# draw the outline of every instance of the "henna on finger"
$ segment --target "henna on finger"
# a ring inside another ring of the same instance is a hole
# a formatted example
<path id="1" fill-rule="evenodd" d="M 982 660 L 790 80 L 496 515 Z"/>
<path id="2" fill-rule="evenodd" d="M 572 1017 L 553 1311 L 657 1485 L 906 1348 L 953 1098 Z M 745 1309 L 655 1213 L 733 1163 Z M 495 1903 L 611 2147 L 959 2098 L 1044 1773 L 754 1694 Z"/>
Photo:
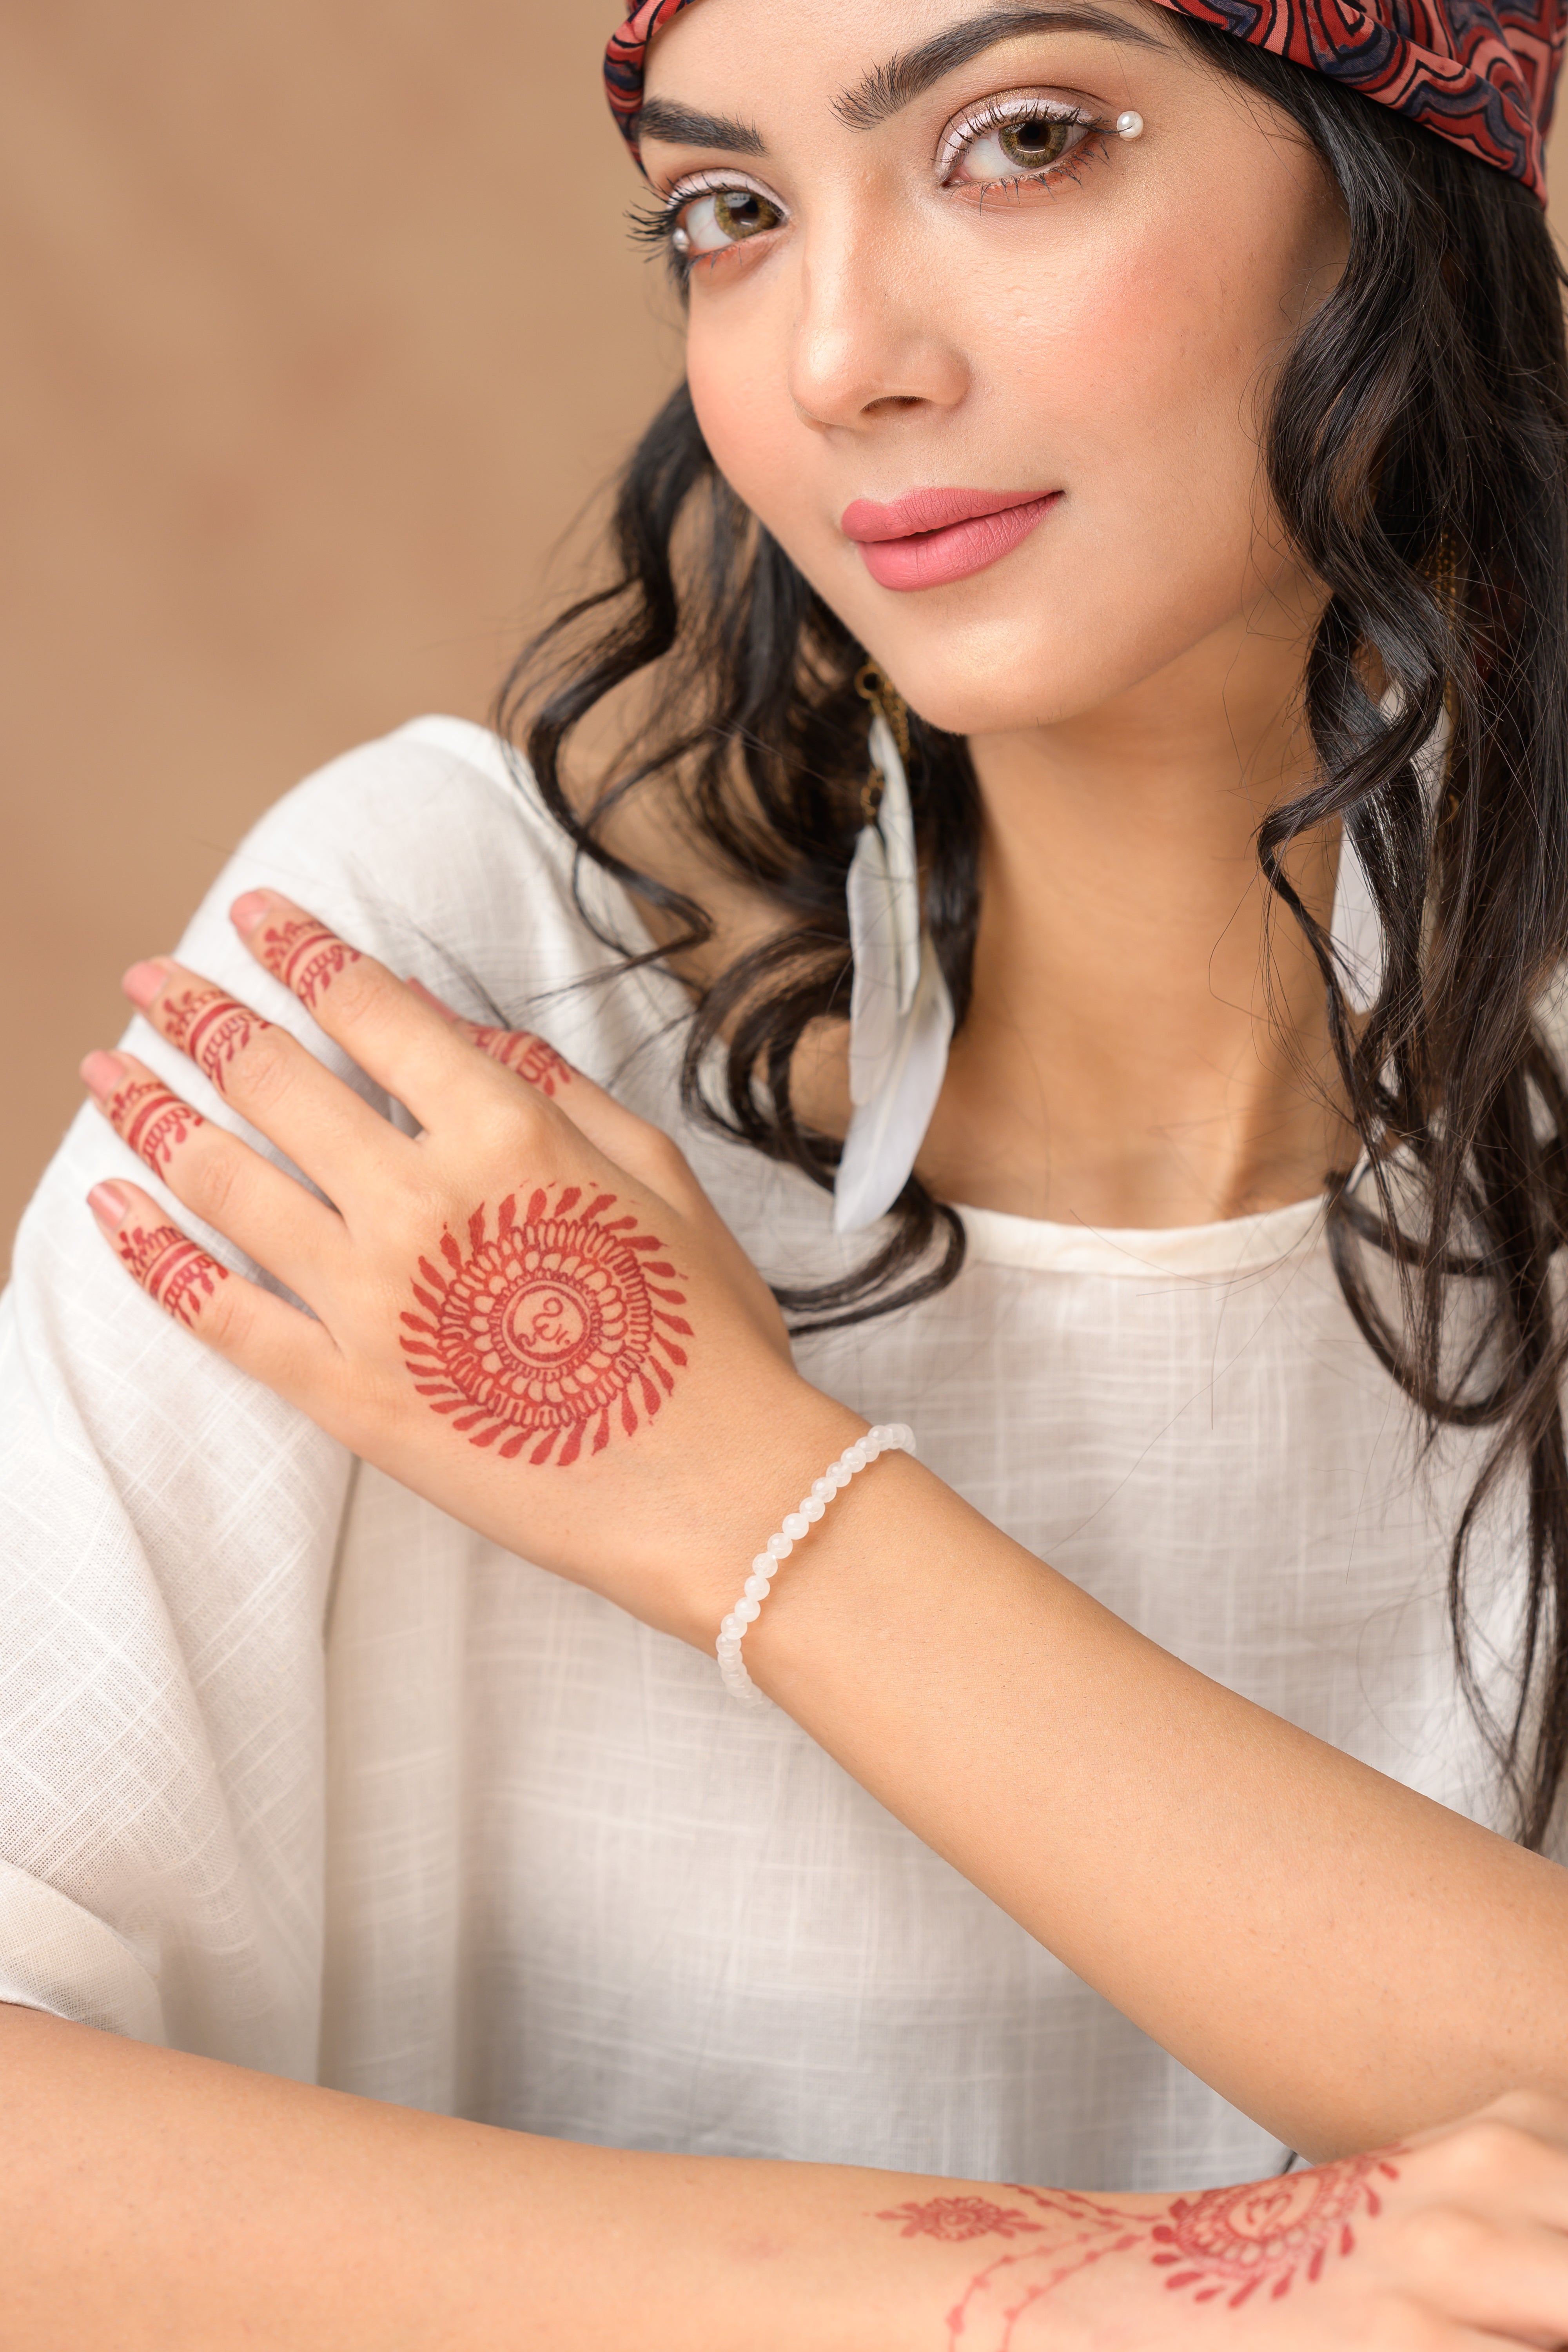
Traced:
<path id="1" fill-rule="evenodd" d="M 93 1055 L 83 1064 L 82 1074 L 100 1108 L 123 1141 L 153 1171 L 168 1169 L 176 1148 L 208 1122 L 146 1068 L 118 1055 Z"/>
<path id="2" fill-rule="evenodd" d="M 297 909 L 282 908 L 250 941 L 252 950 L 269 971 L 291 990 L 307 1009 L 313 1010 L 325 988 L 347 967 L 362 961 L 361 952 L 348 944 L 314 918 Z"/>
<path id="3" fill-rule="evenodd" d="M 658 1255 L 665 1244 L 640 1230 L 635 1214 L 606 1217 L 617 1196 L 599 1192 L 584 1203 L 584 1187 L 544 1186 L 500 1201 L 491 1231 L 483 1203 L 468 1219 L 466 1249 L 448 1228 L 430 1256 L 421 1256 L 412 1286 L 420 1312 L 403 1312 L 405 1360 L 420 1395 L 475 1447 L 495 1446 L 500 1457 L 566 1466 L 605 1447 L 616 1424 L 627 1438 L 656 1415 L 689 1360 L 681 1341 L 693 1336 L 690 1323 L 671 1310 L 687 1303 L 675 1266 Z"/>
<path id="4" fill-rule="evenodd" d="M 575 1074 L 564 1058 L 543 1038 L 527 1031 L 510 1031 L 463 1022 L 458 1024 L 464 1034 L 487 1056 L 512 1072 L 550 1098 L 569 1084 Z"/>
<path id="5" fill-rule="evenodd" d="M 112 1183 L 97 1186 L 89 1196 L 89 1204 L 112 1242 L 117 1254 L 138 1284 L 156 1304 L 187 1328 L 195 1327 L 204 1299 L 213 1297 L 218 1285 L 229 1279 L 228 1271 L 169 1222 L 155 1225 L 123 1223 L 131 1203 L 120 1187 Z"/>
<path id="6" fill-rule="evenodd" d="M 222 1094 L 227 1091 L 227 1071 L 239 1052 L 273 1025 L 212 983 L 196 979 L 164 962 L 135 966 L 125 977 L 126 992 L 160 1033 L 189 1056 Z"/>
<path id="7" fill-rule="evenodd" d="M 491 1059 L 510 1069 L 549 1097 L 569 1084 L 577 1073 L 554 1047 L 535 1033 L 478 1024 L 457 1013 L 416 977 L 405 982 L 411 992 L 437 1013 L 468 1041 Z"/>

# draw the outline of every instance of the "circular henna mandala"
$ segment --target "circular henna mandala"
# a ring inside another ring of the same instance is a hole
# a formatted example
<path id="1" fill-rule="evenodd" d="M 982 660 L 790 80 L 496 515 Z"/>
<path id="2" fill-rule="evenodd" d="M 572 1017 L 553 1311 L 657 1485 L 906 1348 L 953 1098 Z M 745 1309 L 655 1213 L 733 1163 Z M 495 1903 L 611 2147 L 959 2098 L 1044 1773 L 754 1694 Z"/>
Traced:
<path id="1" fill-rule="evenodd" d="M 1172 2203 L 1169 2221 L 1152 2232 L 1163 2250 L 1152 2258 L 1157 2265 L 1173 2266 L 1165 2283 L 1171 2288 L 1196 2287 L 1198 2301 L 1211 2300 L 1229 2289 L 1228 2305 L 1235 2308 L 1265 2287 L 1272 2297 L 1283 2296 L 1296 2277 L 1316 2281 L 1330 2253 L 1348 2254 L 1353 2248 L 1352 2218 L 1377 2215 L 1382 2204 L 1370 2177 L 1374 2171 L 1397 2179 L 1393 2167 L 1378 2156 L 1363 2156 L 1318 2169 L 1232 2188 L 1215 2189 Z"/>
<path id="2" fill-rule="evenodd" d="M 598 1194 L 584 1204 L 582 1187 L 534 1191 L 521 1213 L 517 1194 L 500 1202 L 491 1234 L 483 1207 L 469 1219 L 467 1253 L 448 1231 L 440 1243 L 441 1265 L 422 1257 L 414 1290 L 422 1313 L 404 1313 L 404 1351 L 419 1392 L 476 1446 L 495 1445 L 501 1455 L 567 1465 L 577 1459 L 587 1436 L 594 1453 L 607 1444 L 614 1417 L 628 1436 L 657 1412 L 688 1358 L 679 1340 L 691 1337 L 689 1324 L 669 1309 L 685 1304 L 684 1293 L 668 1286 L 677 1269 L 658 1256 L 664 1246 L 629 1214 L 608 1218 L 616 1196 Z"/>

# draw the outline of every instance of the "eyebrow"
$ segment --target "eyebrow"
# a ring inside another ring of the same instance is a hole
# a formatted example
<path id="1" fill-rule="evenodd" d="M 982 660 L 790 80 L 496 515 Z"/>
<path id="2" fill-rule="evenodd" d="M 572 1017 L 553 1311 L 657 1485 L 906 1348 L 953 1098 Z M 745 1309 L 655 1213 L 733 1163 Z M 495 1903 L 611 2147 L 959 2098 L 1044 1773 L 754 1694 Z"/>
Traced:
<path id="1" fill-rule="evenodd" d="M 1119 43 L 1163 51 L 1167 46 L 1156 35 L 1085 0 L 1073 5 L 994 11 L 959 23 L 870 71 L 833 102 L 835 113 L 851 129 L 875 128 L 915 100 L 944 76 L 996 44 L 1031 33 L 1057 31 L 1090 33 Z"/>
<path id="2" fill-rule="evenodd" d="M 637 116 L 634 128 L 637 144 L 651 139 L 672 144 L 702 147 L 732 153 L 761 156 L 767 152 L 758 129 L 731 118 L 708 115 L 678 103 L 655 98 L 647 102 Z"/>

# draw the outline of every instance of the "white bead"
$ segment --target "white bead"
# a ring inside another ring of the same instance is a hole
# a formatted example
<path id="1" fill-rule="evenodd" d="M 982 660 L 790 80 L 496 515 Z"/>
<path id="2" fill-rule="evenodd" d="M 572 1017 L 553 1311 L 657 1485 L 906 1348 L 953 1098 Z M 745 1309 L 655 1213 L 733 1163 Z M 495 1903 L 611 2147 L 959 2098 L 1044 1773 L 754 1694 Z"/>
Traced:
<path id="1" fill-rule="evenodd" d="M 1127 110 L 1118 116 L 1115 126 L 1118 136 L 1125 140 L 1133 140 L 1141 135 L 1144 128 L 1143 120 L 1140 114 L 1132 110 Z"/>
<path id="2" fill-rule="evenodd" d="M 856 1475 L 867 1466 L 868 1458 L 863 1445 L 857 1444 L 847 1451 L 844 1460 L 846 1466 Z"/>
<path id="3" fill-rule="evenodd" d="M 814 1480 L 811 1492 L 813 1498 L 825 1502 L 831 1497 L 836 1488 L 830 1475 Z"/>
<path id="4" fill-rule="evenodd" d="M 751 1566 L 752 1575 L 770 1580 L 776 1571 L 778 1563 L 771 1553 L 763 1551 L 753 1557 Z"/>
<path id="5" fill-rule="evenodd" d="M 755 1574 L 748 1577 L 743 1590 L 745 1597 L 759 1604 L 768 1597 L 771 1587 L 769 1579 Z"/>
<path id="6" fill-rule="evenodd" d="M 744 1596 L 736 1603 L 733 1614 L 743 1624 L 749 1625 L 760 1615 L 760 1602 L 748 1596 Z"/>
<path id="7" fill-rule="evenodd" d="M 802 1539 L 808 1533 L 810 1523 L 804 1515 L 797 1511 L 785 1516 L 782 1524 L 784 1535 L 793 1542 Z"/>
<path id="8" fill-rule="evenodd" d="M 768 1538 L 766 1549 L 775 1561 L 781 1561 L 788 1557 L 793 1549 L 793 1541 L 786 1533 L 777 1532 Z"/>
<path id="9" fill-rule="evenodd" d="M 814 1493 L 802 1500 L 799 1514 L 810 1523 L 816 1523 L 825 1516 L 826 1505 L 824 1500 Z"/>
<path id="10" fill-rule="evenodd" d="M 739 1639 L 740 1622 L 734 1612 L 730 1612 L 721 1622 L 721 1635 L 727 1641 L 733 1641 Z"/>

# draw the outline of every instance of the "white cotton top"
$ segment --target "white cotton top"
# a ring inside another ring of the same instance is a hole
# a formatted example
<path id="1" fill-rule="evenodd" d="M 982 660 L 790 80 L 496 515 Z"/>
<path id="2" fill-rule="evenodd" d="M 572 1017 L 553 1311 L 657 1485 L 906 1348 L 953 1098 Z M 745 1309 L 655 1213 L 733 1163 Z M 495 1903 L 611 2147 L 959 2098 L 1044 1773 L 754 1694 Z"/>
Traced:
<path id="1" fill-rule="evenodd" d="M 487 1542 L 368 1467 L 171 1324 L 125 1277 L 83 1202 L 95 1180 L 144 1172 L 89 1108 L 72 1128 L 22 1225 L 0 1344 L 0 1996 L 141 2037 L 394 2101 L 585 2141 L 1130 2189 L 1211 2185 L 1279 2168 L 1279 2145 L 1166 2055 L 866 1794 L 781 1711 L 757 1716 L 726 1698 L 712 1661 Z M 1476 1440 L 1452 1440 L 1418 1470 L 1408 1412 L 1349 1319 L 1312 1202 L 1201 1229 L 1105 1234 L 974 1211 L 964 1272 L 937 1299 L 799 1347 L 806 1374 L 871 1419 L 910 1422 L 925 1461 L 998 1526 L 1194 1666 L 1372 1765 L 1479 1819 L 1493 1819 L 1493 1770 L 1456 1687 L 1444 1598 L 1448 1531 Z M 268 814 L 219 879 L 179 951 L 346 1069 L 341 1055 L 237 943 L 225 911 L 240 888 L 270 884 L 468 1012 L 539 1026 L 577 1064 L 680 1139 L 725 1218 L 768 1275 L 800 1283 L 855 1263 L 868 1237 L 836 1240 L 826 1194 L 684 1119 L 674 1084 L 685 998 L 668 975 L 615 973 L 573 905 L 566 845 L 485 731 L 434 719 L 340 759 Z M 1509 1654 L 1516 1551 L 1500 1537 L 1477 1559 L 1479 1633 Z M 139 1021 L 127 1043 L 214 1118 L 237 1123 L 203 1078 Z M 781 1498 L 758 1493 L 759 1540 Z M 238 1254 L 184 1217 L 233 1265 Z"/>

